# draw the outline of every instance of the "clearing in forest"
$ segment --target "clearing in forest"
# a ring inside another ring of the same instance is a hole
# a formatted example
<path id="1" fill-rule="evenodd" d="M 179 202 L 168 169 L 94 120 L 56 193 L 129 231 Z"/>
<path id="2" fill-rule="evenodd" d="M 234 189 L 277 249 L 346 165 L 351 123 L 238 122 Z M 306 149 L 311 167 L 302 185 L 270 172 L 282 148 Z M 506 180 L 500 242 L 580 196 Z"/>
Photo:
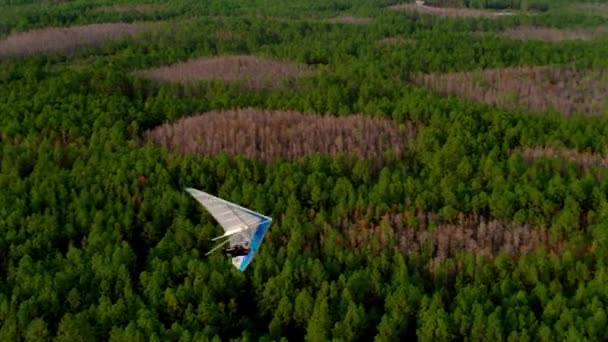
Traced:
<path id="1" fill-rule="evenodd" d="M 53 52 L 73 52 L 79 48 L 88 45 L 98 45 L 106 41 L 116 39 L 137 33 L 143 30 L 143 26 L 134 24 L 122 23 L 102 23 L 100 24 L 95 24 L 67 27 L 52 27 L 24 32 L 14 33 L 10 35 L 0 42 L 0 56 L 29 55 L 38 53 Z"/>
<path id="2" fill-rule="evenodd" d="M 295 77 L 305 75 L 310 69 L 303 65 L 276 60 L 245 55 L 228 55 L 205 58 L 201 58 L 140 72 L 143 76 L 159 80 L 175 82 L 184 82 L 208 80 L 219 80 L 229 82 L 242 82 L 250 88 L 257 89 L 266 86 L 277 86 L 283 81 Z"/>
<path id="3" fill-rule="evenodd" d="M 529 162 L 542 157 L 557 157 L 572 161 L 579 165 L 583 169 L 587 169 L 595 166 L 599 166 L 608 168 L 608 159 L 598 153 L 582 152 L 572 149 L 538 146 L 534 147 L 528 147 L 516 152 L 521 152 L 524 159 Z"/>
<path id="4" fill-rule="evenodd" d="M 391 150 L 396 157 L 402 156 L 407 145 L 415 137 L 416 131 L 413 125 L 399 126 L 389 119 L 372 118 L 364 115 L 354 115 L 343 117 L 311 115 L 293 111 L 275 111 L 249 108 L 224 111 L 213 111 L 200 115 L 181 119 L 172 124 L 165 124 L 145 133 L 145 139 L 165 146 L 170 150 L 186 154 L 214 155 L 223 152 L 233 155 L 241 155 L 249 158 L 269 161 L 278 158 L 292 160 L 312 154 L 335 155 L 341 153 L 353 154 L 380 163 L 385 150 Z"/>
<path id="5" fill-rule="evenodd" d="M 499 11 L 465 8 L 457 8 L 437 7 L 419 4 L 406 3 L 408 4 L 399 4 L 388 7 L 389 9 L 399 11 L 410 11 L 425 14 L 458 17 L 485 17 L 494 18 L 507 15 L 513 15 L 516 13 L 505 11 Z"/>
<path id="6" fill-rule="evenodd" d="M 554 42 L 568 40 L 592 40 L 607 34 L 608 32 L 608 27 L 601 27 L 594 29 L 561 29 L 546 27 L 527 25 L 523 25 L 514 28 L 510 28 L 499 33 L 499 35 L 512 39 L 519 40 L 534 40 Z"/>
<path id="7" fill-rule="evenodd" d="M 95 10 L 100 12 L 121 13 L 150 13 L 160 11 L 166 8 L 166 6 L 158 4 L 114 4 L 116 5 L 101 6 L 96 8 Z"/>
<path id="8" fill-rule="evenodd" d="M 500 106 L 510 110 L 522 109 L 536 111 L 543 111 L 554 110 L 565 115 L 580 113 L 591 115 L 608 114 L 608 72 L 604 69 L 579 69 L 568 67 L 540 67 L 517 67 L 442 74 L 421 74 L 413 76 L 413 83 L 428 87 L 439 93 L 459 96 L 472 100 Z"/>

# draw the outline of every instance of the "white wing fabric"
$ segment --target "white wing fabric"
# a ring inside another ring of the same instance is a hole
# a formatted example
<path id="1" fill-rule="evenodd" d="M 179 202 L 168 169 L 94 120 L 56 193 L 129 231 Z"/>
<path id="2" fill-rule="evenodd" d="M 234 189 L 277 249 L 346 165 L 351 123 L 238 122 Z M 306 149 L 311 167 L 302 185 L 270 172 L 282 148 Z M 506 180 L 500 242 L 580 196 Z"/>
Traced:
<path id="1" fill-rule="evenodd" d="M 202 204 L 217 221 L 221 225 L 225 232 L 223 236 L 229 236 L 249 228 L 253 228 L 259 224 L 265 217 L 235 204 L 195 189 L 187 188 L 186 190 L 198 201 Z"/>
<path id="2" fill-rule="evenodd" d="M 215 240 L 225 237 L 229 238 L 217 246 L 207 254 L 209 254 L 228 242 L 232 246 L 249 243 L 250 247 L 250 251 L 248 255 L 235 257 L 232 260 L 233 265 L 242 271 L 246 268 L 253 258 L 258 249 L 262 239 L 272 220 L 271 218 L 209 194 L 192 188 L 185 189 L 200 203 L 202 204 L 224 229 L 224 235 L 212 239 Z"/>

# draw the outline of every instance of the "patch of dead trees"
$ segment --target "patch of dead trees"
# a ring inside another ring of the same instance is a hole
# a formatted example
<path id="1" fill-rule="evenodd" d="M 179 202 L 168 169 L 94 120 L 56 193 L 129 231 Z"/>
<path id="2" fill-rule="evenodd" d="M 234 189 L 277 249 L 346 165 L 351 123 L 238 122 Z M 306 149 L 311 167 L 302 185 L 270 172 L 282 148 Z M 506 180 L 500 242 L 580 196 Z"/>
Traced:
<path id="1" fill-rule="evenodd" d="M 376 240 L 380 250 L 388 247 L 390 242 L 394 243 L 400 251 L 406 254 L 413 255 L 422 253 L 426 248 L 430 248 L 434 263 L 439 263 L 462 252 L 492 258 L 502 254 L 513 256 L 526 255 L 543 246 L 547 251 L 558 254 L 563 247 L 563 241 L 554 241 L 546 227 L 526 224 L 509 223 L 487 218 L 477 215 L 465 216 L 462 212 L 454 223 L 440 223 L 436 215 L 420 211 L 416 213 L 408 211 L 403 213 L 393 213 L 384 215 L 381 222 L 373 222 L 365 217 L 353 217 L 342 220 L 339 225 L 344 240 L 338 242 L 351 248 L 361 249 L 367 247 L 371 241 Z"/>
<path id="2" fill-rule="evenodd" d="M 596 166 L 600 166 L 608 169 L 608 159 L 598 153 L 582 152 L 573 149 L 561 148 L 539 146 L 537 147 L 529 147 L 513 151 L 516 152 L 521 152 L 523 158 L 528 162 L 532 162 L 537 159 L 543 157 L 556 157 L 566 159 L 574 162 L 581 167 L 581 171 Z"/>
<path id="3" fill-rule="evenodd" d="M 373 118 L 363 115 L 354 115 L 343 117 L 311 115 L 293 111 L 276 111 L 247 108 L 227 111 L 213 111 L 200 115 L 181 119 L 172 124 L 165 124 L 145 133 L 145 139 L 165 146 L 170 150 L 186 154 L 214 155 L 221 152 L 267 161 L 277 158 L 292 160 L 311 154 L 335 155 L 341 153 L 354 154 L 361 157 L 381 162 L 384 151 L 391 150 L 397 158 L 402 156 L 408 144 L 416 133 L 416 129 L 412 123 L 400 126 L 388 119 Z"/>
<path id="4" fill-rule="evenodd" d="M 283 61 L 246 55 L 227 55 L 205 58 L 200 58 L 148 70 L 138 72 L 141 76 L 164 81 L 185 83 L 187 82 L 207 80 L 216 80 L 228 82 L 241 82 L 250 89 L 256 89 L 279 86 L 284 81 L 291 78 L 306 75 L 310 70 L 307 66 Z M 224 36 L 228 37 L 227 31 Z"/>
<path id="5" fill-rule="evenodd" d="M 415 75 L 413 79 L 414 83 L 428 87 L 440 93 L 459 96 L 472 100 L 500 106 L 510 110 L 523 109 L 538 111 L 555 110 L 565 115 L 571 115 L 575 113 L 582 113 L 590 115 L 599 115 L 608 113 L 608 72 L 604 69 L 589 69 L 581 70 L 570 67 L 527 67 L 518 67 L 443 74 L 423 74 Z"/>
<path id="6" fill-rule="evenodd" d="M 585 41 L 595 39 L 608 33 L 608 27 L 601 27 L 594 29 L 561 29 L 529 25 L 523 25 L 504 30 L 499 34 L 502 36 L 517 40 L 536 40 L 554 42 L 568 40 L 583 40 Z"/>
<path id="7" fill-rule="evenodd" d="M 122 23 L 101 23 L 88 25 L 65 27 L 52 27 L 24 32 L 14 33 L 10 35 L 0 42 L 0 56 L 27 55 L 49 52 L 73 52 L 79 48 L 86 45 L 98 45 L 106 41 L 116 39 L 143 31 L 142 26 L 134 24 Z"/>

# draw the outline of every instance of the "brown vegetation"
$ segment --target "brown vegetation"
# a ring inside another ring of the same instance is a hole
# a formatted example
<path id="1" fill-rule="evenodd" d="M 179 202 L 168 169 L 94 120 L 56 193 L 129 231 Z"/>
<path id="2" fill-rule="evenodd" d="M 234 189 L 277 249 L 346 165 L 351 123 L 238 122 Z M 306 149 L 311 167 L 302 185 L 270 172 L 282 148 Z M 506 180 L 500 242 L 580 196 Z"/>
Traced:
<path id="1" fill-rule="evenodd" d="M 411 124 L 401 129 L 390 120 L 373 118 L 361 115 L 343 117 L 308 115 L 298 112 L 261 110 L 248 108 L 228 111 L 215 111 L 192 117 L 182 119 L 173 124 L 166 124 L 145 133 L 146 140 L 164 145 L 170 150 L 186 154 L 197 154 L 212 155 L 222 152 L 268 161 L 276 158 L 295 159 L 314 153 L 333 155 L 340 153 L 350 153 L 379 162 L 385 150 L 392 150 L 396 156 L 401 156 L 408 142 L 414 137 L 416 130 Z"/>
<path id="2" fill-rule="evenodd" d="M 95 24 L 62 28 L 58 27 L 53 27 L 11 34 L 0 42 L 0 56 L 23 55 L 27 55 L 46 52 L 72 52 L 81 47 L 87 45 L 97 45 L 103 42 L 136 33 L 141 31 L 142 27 L 134 24 L 120 23 L 103 23 L 101 24 Z"/>
<path id="3" fill-rule="evenodd" d="M 147 13 L 154 12 L 162 10 L 166 8 L 166 6 L 157 4 L 117 4 L 109 6 L 101 6 L 96 8 L 96 11 L 102 12 L 121 13 Z"/>
<path id="4" fill-rule="evenodd" d="M 233 82 L 242 81 L 250 88 L 258 88 L 266 86 L 277 86 L 283 81 L 290 78 L 304 75 L 309 69 L 305 66 L 276 60 L 244 55 L 230 55 L 196 59 L 188 61 L 141 72 L 144 76 L 165 81 L 184 82 L 206 80 L 220 80 L 228 82 Z"/>
<path id="5" fill-rule="evenodd" d="M 438 7 L 409 3 L 404 4 L 399 4 L 387 7 L 392 10 L 403 11 L 413 11 L 424 14 L 460 17 L 497 17 L 505 15 L 515 15 L 512 12 L 498 11 L 464 8 L 456 8 Z"/>
<path id="6" fill-rule="evenodd" d="M 608 167 L 608 159 L 601 155 L 596 153 L 585 152 L 581 152 L 571 149 L 547 147 L 528 147 L 516 152 L 521 152 L 524 159 L 529 162 L 542 157 L 556 157 L 570 160 L 580 165 L 584 170 L 595 166 Z"/>
<path id="7" fill-rule="evenodd" d="M 570 115 L 577 112 L 593 115 L 606 114 L 608 110 L 608 99 L 607 95 L 608 75 L 605 69 L 583 70 L 566 67 L 515 67 L 500 69 L 491 69 L 469 72 L 442 74 L 424 74 L 414 76 L 413 81 L 418 84 L 429 87 L 440 93 L 460 96 L 473 100 L 501 106 L 510 109 L 525 109 L 537 111 L 545 111 L 553 109 L 565 115 Z"/>
<path id="8" fill-rule="evenodd" d="M 507 223 L 474 215 L 468 216 L 460 214 L 455 223 L 437 223 L 437 216 L 420 211 L 416 214 L 411 212 L 388 214 L 384 216 L 381 223 L 371 223 L 367 220 L 361 218 L 343 222 L 341 228 L 345 233 L 346 241 L 339 242 L 354 248 L 364 248 L 370 245 L 370 241 L 376 240 L 375 248 L 380 249 L 385 248 L 390 241 L 396 242 L 397 246 L 403 253 L 412 255 L 421 253 L 426 248 L 430 247 L 435 262 L 440 262 L 461 252 L 469 253 L 480 256 L 493 257 L 502 254 L 517 256 L 524 255 L 542 247 L 551 252 L 559 252 L 562 246 L 559 241 L 553 241 L 547 228 L 525 224 Z"/>
<path id="9" fill-rule="evenodd" d="M 372 22 L 372 18 L 362 17 L 345 16 L 342 16 L 333 18 L 327 20 L 327 22 L 333 23 L 337 23 L 352 24 L 359 25 L 368 24 Z"/>
<path id="10" fill-rule="evenodd" d="M 591 30 L 592 29 L 573 29 L 569 30 L 529 25 L 523 25 L 514 28 L 510 28 L 500 33 L 500 35 L 517 40 L 529 40 L 552 41 L 577 40 L 592 40 L 608 33 L 607 27 L 602 27 Z"/>

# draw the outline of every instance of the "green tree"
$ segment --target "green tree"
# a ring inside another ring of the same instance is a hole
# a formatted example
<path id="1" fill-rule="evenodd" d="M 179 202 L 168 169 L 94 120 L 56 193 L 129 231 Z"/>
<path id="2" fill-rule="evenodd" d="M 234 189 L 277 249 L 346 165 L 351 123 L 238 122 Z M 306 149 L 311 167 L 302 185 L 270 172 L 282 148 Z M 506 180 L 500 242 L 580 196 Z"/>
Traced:
<path id="1" fill-rule="evenodd" d="M 421 340 L 428 341 L 445 341 L 452 338 L 450 327 L 449 317 L 446 311 L 445 311 L 443 302 L 441 298 L 437 293 L 431 299 L 424 297 L 421 304 L 421 310 L 418 317 L 420 324 L 417 329 L 417 334 Z"/>
<path id="2" fill-rule="evenodd" d="M 332 320 L 330 316 L 328 298 L 328 293 L 329 287 L 327 283 L 324 283 L 322 287 L 317 294 L 313 311 L 307 326 L 305 338 L 306 341 L 326 341 L 329 337 Z"/>

